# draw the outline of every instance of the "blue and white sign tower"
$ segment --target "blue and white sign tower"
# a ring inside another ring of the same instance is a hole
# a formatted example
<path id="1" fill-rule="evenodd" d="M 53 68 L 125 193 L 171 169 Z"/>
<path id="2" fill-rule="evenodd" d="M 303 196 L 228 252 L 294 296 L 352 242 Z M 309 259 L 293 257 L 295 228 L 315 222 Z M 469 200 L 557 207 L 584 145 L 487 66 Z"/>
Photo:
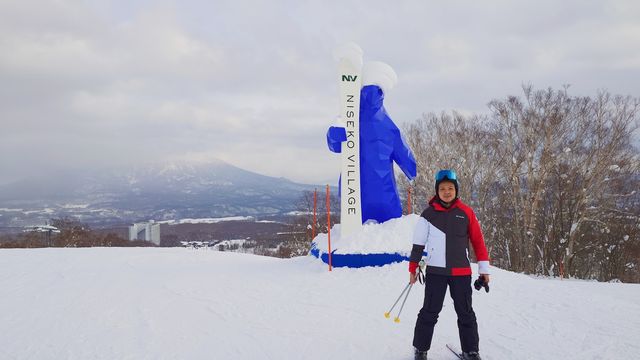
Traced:
<path id="1" fill-rule="evenodd" d="M 359 254 L 342 253 L 338 244 L 347 242 L 352 238 L 360 236 L 363 230 L 363 224 L 382 223 L 402 216 L 402 207 L 395 180 L 394 163 L 398 166 L 410 181 L 416 176 L 416 162 L 412 152 L 404 140 L 400 131 L 383 107 L 384 96 L 397 84 L 397 74 L 388 64 L 375 61 L 363 63 L 362 58 L 363 51 L 355 44 L 348 44 L 338 48 L 334 54 L 338 63 L 338 80 L 340 91 L 340 123 L 330 127 L 327 133 L 327 141 L 330 151 L 342 154 L 342 170 L 340 179 L 341 221 L 339 234 L 332 233 L 332 243 L 337 244 L 332 249 L 332 262 L 335 267 L 345 266 L 356 267 L 382 265 L 403 260 L 407 257 L 398 253 L 365 253 L 366 249 Z M 324 260 L 328 255 L 322 253 L 322 248 L 315 238 L 312 248 L 311 254 Z"/>

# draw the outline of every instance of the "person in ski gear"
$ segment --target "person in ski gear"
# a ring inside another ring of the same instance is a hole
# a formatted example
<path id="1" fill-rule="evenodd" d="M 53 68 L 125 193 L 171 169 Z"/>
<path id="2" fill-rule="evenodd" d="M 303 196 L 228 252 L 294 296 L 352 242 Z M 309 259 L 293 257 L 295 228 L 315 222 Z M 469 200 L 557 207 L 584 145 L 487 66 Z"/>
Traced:
<path id="1" fill-rule="evenodd" d="M 384 93 L 381 87 L 377 85 L 367 85 L 362 88 L 360 102 L 360 182 L 362 209 L 362 223 L 372 219 L 379 223 L 402 216 L 402 208 L 396 185 L 393 163 L 397 164 L 410 181 L 414 179 L 417 171 L 415 158 L 411 150 L 404 140 L 399 129 L 388 115 L 383 105 Z M 340 153 L 343 142 L 347 140 L 347 134 L 344 127 L 331 126 L 327 133 L 327 141 L 329 149 L 333 152 Z"/>
<path id="2" fill-rule="evenodd" d="M 418 315 L 415 327 L 413 342 L 416 359 L 426 359 L 427 352 L 430 348 L 435 325 L 442 307 L 447 287 L 454 302 L 454 307 L 458 317 L 458 326 L 463 358 L 479 360 L 479 340 L 476 317 L 472 307 L 471 269 L 468 257 L 468 247 L 470 242 L 475 252 L 478 263 L 478 271 L 484 282 L 489 284 L 489 258 L 480 226 L 473 210 L 459 199 L 459 186 L 456 173 L 452 170 L 441 170 L 436 174 L 435 181 L 436 194 L 429 202 L 429 206 L 423 211 L 414 231 L 413 242 L 409 265 L 410 283 L 415 283 L 417 277 L 416 272 L 425 249 L 427 253 L 425 275 L 425 293 L 424 304 Z"/>

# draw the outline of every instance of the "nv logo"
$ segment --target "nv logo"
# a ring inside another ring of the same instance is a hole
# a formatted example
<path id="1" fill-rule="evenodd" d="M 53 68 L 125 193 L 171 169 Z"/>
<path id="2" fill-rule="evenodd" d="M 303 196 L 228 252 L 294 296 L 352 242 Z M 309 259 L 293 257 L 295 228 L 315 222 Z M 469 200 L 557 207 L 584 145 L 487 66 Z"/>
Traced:
<path id="1" fill-rule="evenodd" d="M 356 80 L 358 76 L 356 75 L 342 75 L 342 81 L 352 81 L 350 82 L 356 81 Z"/>

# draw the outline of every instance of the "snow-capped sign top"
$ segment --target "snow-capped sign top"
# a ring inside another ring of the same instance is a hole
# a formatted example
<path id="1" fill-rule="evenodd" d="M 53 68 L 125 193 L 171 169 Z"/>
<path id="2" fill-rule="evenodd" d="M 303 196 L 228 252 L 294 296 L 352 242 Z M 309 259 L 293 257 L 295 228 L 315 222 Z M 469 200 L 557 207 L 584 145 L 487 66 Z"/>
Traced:
<path id="1" fill-rule="evenodd" d="M 377 61 L 372 61 L 364 64 L 363 71 L 363 86 L 370 85 L 378 85 L 382 89 L 385 94 L 397 84 L 398 80 L 398 76 L 391 66 L 383 62 Z"/>
<path id="2" fill-rule="evenodd" d="M 363 67 L 363 51 L 356 43 L 350 42 L 341 45 L 335 48 L 333 54 L 335 60 L 339 61 L 342 59 L 346 59 L 359 70 Z"/>
<path id="3" fill-rule="evenodd" d="M 358 69 L 362 69 L 362 86 L 371 85 L 379 85 L 385 94 L 394 87 L 398 81 L 398 76 L 391 66 L 383 62 L 377 61 L 371 61 L 363 64 L 363 50 L 355 43 L 349 42 L 339 46 L 334 49 L 333 54 L 335 60 L 339 61 L 342 59 L 346 59 Z"/>

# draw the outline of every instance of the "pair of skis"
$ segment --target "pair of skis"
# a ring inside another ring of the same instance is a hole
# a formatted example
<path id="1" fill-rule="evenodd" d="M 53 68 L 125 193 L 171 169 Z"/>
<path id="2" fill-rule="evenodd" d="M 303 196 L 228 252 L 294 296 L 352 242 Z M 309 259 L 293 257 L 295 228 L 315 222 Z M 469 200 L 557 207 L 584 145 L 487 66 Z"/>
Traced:
<path id="1" fill-rule="evenodd" d="M 465 360 L 464 359 L 461 352 L 457 350 L 454 346 L 450 344 L 446 344 L 446 346 L 453 354 L 457 356 L 458 359 L 463 360 Z"/>
<path id="2" fill-rule="evenodd" d="M 454 346 L 450 344 L 446 344 L 446 346 L 457 358 L 461 360 L 465 360 L 465 357 L 464 357 L 462 352 L 460 351 Z"/>
<path id="3" fill-rule="evenodd" d="M 340 198 L 341 202 L 341 210 L 340 214 L 341 224 L 341 237 L 360 231 L 362 226 L 361 183 L 360 158 L 360 98 L 362 86 L 363 51 L 359 46 L 353 43 L 348 43 L 334 50 L 334 56 L 338 63 L 338 79 L 340 94 L 340 115 L 347 137 L 341 146 L 342 162 Z"/>

